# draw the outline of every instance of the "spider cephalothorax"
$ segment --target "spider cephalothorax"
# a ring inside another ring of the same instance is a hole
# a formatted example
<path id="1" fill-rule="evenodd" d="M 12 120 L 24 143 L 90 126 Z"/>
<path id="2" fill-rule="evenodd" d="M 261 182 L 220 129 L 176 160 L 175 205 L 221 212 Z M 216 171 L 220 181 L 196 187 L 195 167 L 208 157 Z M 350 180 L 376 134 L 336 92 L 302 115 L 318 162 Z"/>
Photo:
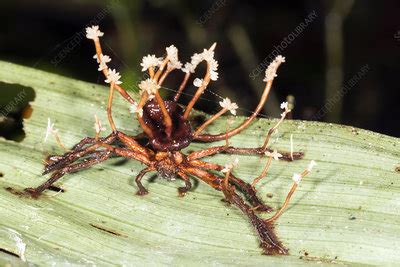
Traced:
<path id="1" fill-rule="evenodd" d="M 282 103 L 283 112 L 279 121 L 268 131 L 263 145 L 255 148 L 238 148 L 229 145 L 229 138 L 241 132 L 254 120 L 266 101 L 278 68 L 285 58 L 278 56 L 267 68 L 265 78 L 266 85 L 258 105 L 251 116 L 237 127 L 220 134 L 202 134 L 206 127 L 229 110 L 235 116 L 238 106 L 227 98 L 220 102 L 222 109 L 216 114 L 210 117 L 195 130 L 188 121 L 193 107 L 210 82 L 218 79 L 218 63 L 214 58 L 215 44 L 201 53 L 194 54 L 189 62 L 182 66 L 178 59 L 178 50 L 172 45 L 166 49 L 167 55 L 163 58 L 158 58 L 153 55 L 149 55 L 143 58 L 142 71 L 148 71 L 150 77 L 139 84 L 141 98 L 137 102 L 121 87 L 120 74 L 107 66 L 111 59 L 102 53 L 99 37 L 103 35 L 95 25 L 86 29 L 88 38 L 94 41 L 96 52 L 95 58 L 99 64 L 98 70 L 103 72 L 106 78 L 105 82 L 111 84 L 107 110 L 108 119 L 113 132 L 105 137 L 100 137 L 100 133 L 105 130 L 95 115 L 95 137 L 86 137 L 61 156 L 51 156 L 47 158 L 44 174 L 51 174 L 50 178 L 38 187 L 25 189 L 21 194 L 36 198 L 65 174 L 76 172 L 102 162 L 112 157 L 120 157 L 136 160 L 147 166 L 135 177 L 139 196 L 149 193 L 140 182 L 146 173 L 157 172 L 164 178 L 169 180 L 182 179 L 186 185 L 177 189 L 182 196 L 191 189 L 190 177 L 201 180 L 217 190 L 222 191 L 227 201 L 237 206 L 250 220 L 258 235 L 265 254 L 287 254 L 287 250 L 279 241 L 273 231 L 272 223 L 281 215 L 301 179 L 310 172 L 315 163 L 313 160 L 303 173 L 293 175 L 294 182 L 282 207 L 269 219 L 261 219 L 255 212 L 271 212 L 273 209 L 266 205 L 256 196 L 255 184 L 265 176 L 273 159 L 294 160 L 303 157 L 302 152 L 279 153 L 268 148 L 269 139 L 290 110 L 287 103 Z M 266 164 L 261 174 L 250 184 L 233 175 L 232 170 L 238 162 L 228 163 L 224 166 L 201 160 L 218 153 L 266 156 Z M 130 103 L 130 111 L 135 114 L 143 132 L 136 137 L 127 135 L 117 129 L 112 118 L 112 104 L 115 89 Z M 162 83 L 172 71 L 180 68 L 185 74 L 182 82 L 172 100 L 164 100 L 159 93 Z M 207 64 L 206 75 L 201 79 L 197 78 L 192 82 L 197 88 L 193 97 L 186 106 L 177 105 L 179 98 L 200 61 Z M 226 144 L 221 146 L 213 146 L 184 155 L 180 150 L 190 145 L 192 141 L 212 142 L 226 139 Z M 63 146 L 49 119 L 46 140 L 49 133 L 53 133 L 60 145 Z M 140 135 L 146 139 L 144 145 L 138 140 Z"/>

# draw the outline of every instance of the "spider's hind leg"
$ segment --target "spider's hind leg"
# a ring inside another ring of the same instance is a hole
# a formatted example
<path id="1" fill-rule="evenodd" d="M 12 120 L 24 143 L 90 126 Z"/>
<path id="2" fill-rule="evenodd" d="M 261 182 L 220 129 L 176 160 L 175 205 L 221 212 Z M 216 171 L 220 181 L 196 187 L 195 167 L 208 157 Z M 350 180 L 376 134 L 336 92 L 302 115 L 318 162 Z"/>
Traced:
<path id="1" fill-rule="evenodd" d="M 274 209 L 263 203 L 257 196 L 255 189 L 248 183 L 230 173 L 229 180 L 236 188 L 239 191 L 245 196 L 247 201 L 251 204 L 252 210 L 260 212 L 270 212 Z M 213 163 L 203 161 L 199 160 L 190 161 L 190 164 L 195 167 L 207 170 L 214 170 L 220 172 L 223 168 L 223 166 Z"/>
<path id="2" fill-rule="evenodd" d="M 263 220 L 257 216 L 254 212 L 243 200 L 234 190 L 233 190 L 228 193 L 229 197 L 229 201 L 234 204 L 247 216 L 254 227 L 260 239 L 260 247 L 264 250 L 264 254 L 269 255 L 284 255 L 288 254 L 288 249 L 284 247 L 277 237 L 273 230 L 273 225 Z"/>
<path id="3" fill-rule="evenodd" d="M 224 180 L 220 177 L 213 174 L 205 170 L 201 169 L 197 167 L 188 167 L 183 171 L 187 174 L 197 177 L 208 184 L 214 188 L 223 192 L 225 196 L 227 201 L 233 204 L 239 208 L 250 220 L 256 231 L 259 237 L 260 241 L 260 245 L 263 249 L 265 254 L 272 255 L 284 255 L 288 253 L 288 251 L 282 244 L 274 233 L 272 223 L 263 220 L 257 216 L 253 208 L 248 205 L 236 192 L 236 187 L 230 184 L 231 179 L 228 180 L 228 185 L 224 184 Z"/>
<path id="4" fill-rule="evenodd" d="M 231 174 L 229 179 L 236 187 L 236 188 L 244 194 L 249 202 L 253 207 L 252 210 L 260 212 L 269 212 L 273 211 L 273 208 L 265 204 L 258 198 L 255 190 L 251 185 L 240 179 L 236 177 Z"/>

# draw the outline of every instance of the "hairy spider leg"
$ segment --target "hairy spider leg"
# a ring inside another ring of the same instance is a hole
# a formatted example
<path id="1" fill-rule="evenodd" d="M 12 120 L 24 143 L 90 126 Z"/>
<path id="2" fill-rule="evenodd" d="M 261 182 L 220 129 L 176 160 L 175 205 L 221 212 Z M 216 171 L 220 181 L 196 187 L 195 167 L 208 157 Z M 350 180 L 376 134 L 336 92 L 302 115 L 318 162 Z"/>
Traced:
<path id="1" fill-rule="evenodd" d="M 60 157 L 50 158 L 43 174 L 53 172 L 52 176 L 43 184 L 34 189 L 30 188 L 26 189 L 25 192 L 29 193 L 33 196 L 38 197 L 42 191 L 48 188 L 65 174 L 87 168 L 93 165 L 101 162 L 109 158 L 114 155 L 135 159 L 147 165 L 151 165 L 150 157 L 155 153 L 141 146 L 132 138 L 122 133 L 118 132 L 110 135 L 104 138 L 97 140 L 94 138 L 85 138 L 73 147 L 75 150 L 67 153 Z M 114 142 L 117 138 L 124 144 L 130 148 L 130 149 L 115 147 L 109 145 Z M 74 161 L 86 156 L 86 158 L 81 162 L 73 164 Z M 105 148 L 105 150 L 97 150 L 100 148 Z M 88 147 L 84 148 L 85 145 L 89 145 Z"/>
<path id="2" fill-rule="evenodd" d="M 55 170 L 51 177 L 45 182 L 41 185 L 36 188 L 28 188 L 23 191 L 28 193 L 33 197 L 37 197 L 45 190 L 49 188 L 52 184 L 58 180 L 63 176 L 68 173 L 76 172 L 80 170 L 85 169 L 94 165 L 102 162 L 108 159 L 114 155 L 127 158 L 134 159 L 149 166 L 151 165 L 151 162 L 147 155 L 142 154 L 137 152 L 130 149 L 113 147 L 105 143 L 95 144 L 105 148 L 104 153 L 98 153 L 96 157 L 84 160 L 85 161 L 65 166 L 60 169 Z M 88 150 L 87 153 L 93 152 L 93 150 Z"/>
<path id="3" fill-rule="evenodd" d="M 151 150 L 142 146 L 136 141 L 134 137 L 131 137 L 121 132 L 117 132 L 118 139 L 124 144 L 128 147 L 147 156 L 148 157 L 150 157 L 154 155 L 154 152 Z"/>
<path id="4" fill-rule="evenodd" d="M 111 144 L 118 139 L 120 141 L 128 147 L 140 153 L 148 156 L 149 157 L 155 153 L 149 149 L 143 147 L 139 144 L 133 138 L 126 135 L 121 132 L 116 132 L 118 133 L 113 133 L 107 137 L 101 138 L 98 141 L 94 138 L 87 137 L 82 140 L 77 144 L 73 148 L 70 152 L 66 153 L 62 156 L 52 156 L 48 157 L 47 161 L 47 165 L 45 167 L 44 175 L 51 172 L 58 168 L 62 168 L 64 164 L 65 165 L 70 163 L 76 159 L 88 154 L 89 152 L 93 152 L 97 149 L 105 144 Z M 86 145 L 90 145 L 89 147 L 83 148 Z"/>
<path id="5" fill-rule="evenodd" d="M 49 156 L 46 161 L 46 164 L 44 174 L 51 172 L 57 168 L 60 168 L 78 158 L 88 154 L 88 152 L 93 151 L 100 147 L 100 143 L 107 144 L 112 144 L 117 139 L 127 146 L 138 151 L 143 154 L 152 155 L 154 154 L 154 152 L 141 146 L 136 142 L 134 137 L 127 136 L 127 135 L 121 132 L 116 132 L 118 133 L 113 133 L 106 137 L 101 138 L 97 141 L 96 138 L 88 137 L 84 138 L 69 151 L 62 156 Z M 87 145 L 91 145 L 84 149 L 82 148 Z"/>
<path id="6" fill-rule="evenodd" d="M 32 197 L 35 198 L 39 197 L 42 192 L 47 189 L 53 184 L 66 174 L 79 171 L 79 170 L 86 169 L 94 165 L 104 161 L 110 158 L 114 154 L 110 151 L 105 151 L 96 157 L 85 161 L 73 164 L 68 165 L 60 169 L 55 171 L 47 181 L 35 188 L 27 188 L 23 191 L 28 194 Z"/>
<path id="7" fill-rule="evenodd" d="M 243 155 L 265 155 L 265 152 L 273 152 L 271 149 L 262 147 L 254 148 L 239 148 L 231 146 L 227 147 L 228 146 L 217 146 L 208 148 L 190 153 L 188 156 L 188 160 L 200 159 L 206 157 L 220 153 L 232 154 Z M 293 159 L 291 153 L 285 152 L 280 152 L 282 155 L 281 159 L 288 161 L 296 160 L 300 159 L 304 156 L 304 152 L 293 152 Z"/>
<path id="8" fill-rule="evenodd" d="M 246 197 L 249 202 L 255 210 L 262 212 L 271 212 L 273 209 L 264 203 L 257 197 L 256 192 L 252 186 L 239 178 L 235 177 L 231 172 L 229 176 L 229 181 L 233 183 L 239 191 L 241 191 Z M 209 170 L 221 171 L 224 167 L 220 165 L 213 163 L 206 162 L 199 160 L 195 160 L 188 162 L 191 166 L 204 169 Z"/>
<path id="9" fill-rule="evenodd" d="M 260 245 L 264 251 L 265 254 L 270 255 L 277 255 L 282 254 L 284 255 L 288 253 L 288 249 L 285 248 L 278 239 L 273 230 L 272 224 L 265 221 L 259 218 L 254 212 L 252 208 L 243 201 L 243 199 L 232 190 L 230 193 L 231 197 L 230 196 L 230 201 L 234 203 L 250 220 L 252 224 L 255 228 L 258 235 L 260 239 L 261 243 Z"/>
<path id="10" fill-rule="evenodd" d="M 95 138 L 91 137 L 85 137 L 78 143 L 73 146 L 71 150 L 79 150 L 84 146 L 88 144 L 93 144 L 98 141 Z M 104 138 L 99 138 L 102 142 L 104 142 Z M 112 134 L 106 137 L 105 138 L 107 138 L 111 136 L 114 136 L 114 134 Z"/>
<path id="11" fill-rule="evenodd" d="M 186 193 L 192 188 L 192 184 L 191 184 L 189 176 L 184 173 L 185 172 L 180 171 L 177 173 L 180 178 L 185 182 L 185 186 L 183 187 L 179 187 L 178 190 L 179 196 L 185 196 Z"/>
<path id="12" fill-rule="evenodd" d="M 141 170 L 137 176 L 136 175 L 135 181 L 137 185 L 139 190 L 138 190 L 136 194 L 142 196 L 148 194 L 148 192 L 146 188 L 142 185 L 141 181 L 142 179 L 145 175 L 146 174 L 153 171 L 157 171 L 156 170 L 154 167 L 148 167 L 148 168 Z"/>
<path id="13" fill-rule="evenodd" d="M 219 191 L 223 191 L 224 195 L 228 197 L 228 201 L 234 204 L 249 218 L 257 233 L 260 239 L 261 244 L 260 244 L 263 249 L 265 254 L 287 254 L 289 250 L 285 249 L 274 233 L 271 224 L 266 222 L 258 217 L 250 206 L 246 204 L 242 198 L 236 194 L 233 186 L 228 186 L 228 188 L 224 188 L 223 184 L 225 179 L 215 175 L 203 170 L 196 168 L 185 168 L 184 172 L 190 175 L 197 177 Z"/>
<path id="14" fill-rule="evenodd" d="M 95 138 L 85 138 L 73 147 L 72 150 L 66 153 L 62 157 L 56 156 L 53 160 L 53 156 L 48 157 L 46 161 L 47 163 L 44 170 L 43 175 L 47 174 L 54 171 L 54 170 L 62 168 L 83 156 L 93 152 L 101 146 L 100 143 L 110 144 L 115 141 L 117 136 L 114 134 L 110 134 L 109 136 L 99 139 L 99 142 L 96 141 Z M 85 148 L 83 148 L 87 145 L 91 145 Z"/>
<path id="15" fill-rule="evenodd" d="M 155 167 L 149 167 L 145 169 L 144 169 L 136 176 L 135 181 L 139 189 L 137 193 L 137 195 L 143 196 L 144 195 L 148 194 L 148 190 L 144 187 L 141 181 L 144 176 L 148 173 L 153 171 L 157 171 Z M 176 174 L 185 182 L 185 187 L 179 187 L 178 190 L 179 196 L 184 196 L 192 187 L 189 176 L 187 176 L 184 172 L 180 171 Z"/>

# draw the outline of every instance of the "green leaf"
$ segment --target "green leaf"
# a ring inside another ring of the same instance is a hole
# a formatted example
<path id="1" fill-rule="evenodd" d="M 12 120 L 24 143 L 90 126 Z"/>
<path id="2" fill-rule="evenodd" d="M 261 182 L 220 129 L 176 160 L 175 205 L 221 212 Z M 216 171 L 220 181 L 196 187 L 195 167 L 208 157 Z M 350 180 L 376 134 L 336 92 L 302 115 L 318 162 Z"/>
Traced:
<path id="1" fill-rule="evenodd" d="M 255 233 L 251 225 L 238 209 L 221 201 L 223 195 L 201 182 L 184 198 L 178 197 L 177 188 L 182 185 L 181 181 L 170 182 L 160 179 L 144 179 L 150 194 L 143 197 L 136 196 L 135 176 L 143 167 L 138 162 L 113 159 L 87 170 L 66 176 L 56 185 L 64 189 L 64 193 L 46 191 L 46 197 L 36 200 L 17 197 L 3 189 L 9 186 L 20 189 L 37 185 L 46 180 L 41 175 L 43 164 L 42 160 L 47 153 L 63 153 L 53 140 L 43 143 L 48 116 L 54 121 L 64 143 L 70 147 L 86 136 L 93 136 L 93 114 L 98 114 L 102 121 L 106 122 L 105 104 L 108 93 L 107 87 L 74 80 L 34 69 L 0 61 L 0 82 L 34 88 L 33 116 L 23 122 L 26 138 L 20 143 L 0 139 L 0 211 L 0 264 L 10 263 L 14 266 L 30 263 L 41 265 L 59 264 L 134 265 L 152 264 L 197 265 L 273 265 L 304 264 L 312 262 L 355 264 L 391 264 L 400 262 L 400 174 L 396 169 L 399 165 L 399 139 L 351 127 L 314 122 L 286 121 L 274 136 L 272 146 L 289 151 L 289 136 L 293 133 L 295 150 L 305 151 L 305 159 L 294 162 L 274 162 L 267 176 L 258 186 L 258 194 L 265 202 L 277 208 L 281 205 L 290 187 L 293 173 L 302 171 L 312 158 L 318 162 L 316 168 L 302 183 L 294 195 L 288 209 L 276 224 L 277 235 L 290 250 L 290 256 L 263 256 Z M 267 131 L 277 121 L 260 119 L 241 134 L 231 139 L 231 145 L 246 147 L 260 146 Z M 113 111 L 118 128 L 130 134 L 139 133 L 138 125 L 129 112 L 127 103 L 117 96 Z M 241 155 L 239 166 L 235 171 L 238 176 L 249 182 L 259 174 L 265 162 L 265 158 Z M 206 160 L 224 164 L 234 157 L 226 155 L 219 155 Z M 224 131 L 227 122 L 223 119 L 211 127 L 210 132 Z M 194 150 L 210 146 L 210 144 L 193 144 L 187 149 Z M 13 255 L 22 255 L 21 245 L 26 244 L 24 255 L 26 262 Z M 239 117 L 235 123 L 243 119 Z"/>

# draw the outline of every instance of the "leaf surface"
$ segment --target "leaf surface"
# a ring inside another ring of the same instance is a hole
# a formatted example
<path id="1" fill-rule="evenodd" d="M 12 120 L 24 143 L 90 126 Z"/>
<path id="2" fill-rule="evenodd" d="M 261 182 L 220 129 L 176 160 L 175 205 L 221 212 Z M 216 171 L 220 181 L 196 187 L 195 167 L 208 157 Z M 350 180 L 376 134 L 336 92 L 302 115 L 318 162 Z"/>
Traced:
<path id="1" fill-rule="evenodd" d="M 137 162 L 113 159 L 89 169 L 64 177 L 56 184 L 66 191 L 61 193 L 49 191 L 39 200 L 21 198 L 11 194 L 3 188 L 11 186 L 20 189 L 37 185 L 47 179 L 41 175 L 44 156 L 49 153 L 62 154 L 52 137 L 48 143 L 43 143 L 48 117 L 54 121 L 64 143 L 70 147 L 85 137 L 94 135 L 93 114 L 97 114 L 103 122 L 107 122 L 105 109 L 108 93 L 107 87 L 75 80 L 26 67 L 0 61 L 0 82 L 31 87 L 35 92 L 35 100 L 31 103 L 33 115 L 24 121 L 25 139 L 18 143 L 0 138 L 0 264 L 10 263 L 14 266 L 30 263 L 41 265 L 57 264 L 117 265 L 262 265 L 298 265 L 314 263 L 335 264 L 392 264 L 400 261 L 400 173 L 396 169 L 400 163 L 400 139 L 346 126 L 305 121 L 285 121 L 273 139 L 272 147 L 288 151 L 290 147 L 289 137 L 293 134 L 295 150 L 305 151 L 305 159 L 293 162 L 274 161 L 267 176 L 257 187 L 259 196 L 267 203 L 275 207 L 281 205 L 291 185 L 291 176 L 303 170 L 312 158 L 318 162 L 314 172 L 305 178 L 294 195 L 288 209 L 276 224 L 277 235 L 290 250 L 290 256 L 271 257 L 261 255 L 257 237 L 251 225 L 238 209 L 221 201 L 223 195 L 200 181 L 185 198 L 178 197 L 177 187 L 182 186 L 182 181 L 169 182 L 156 177 L 146 176 L 143 183 L 151 193 L 144 197 L 135 196 L 134 176 L 144 167 Z M 231 145 L 245 147 L 260 146 L 268 129 L 277 121 L 260 119 L 244 132 L 231 139 Z M 136 134 L 140 131 L 137 122 L 129 112 L 129 105 L 117 96 L 112 110 L 117 128 L 129 134 Z M 266 159 L 253 156 L 239 156 L 239 166 L 235 171 L 236 175 L 250 183 L 261 171 Z M 206 160 L 223 164 L 232 160 L 235 156 L 217 155 Z M 207 130 L 214 133 L 226 130 L 226 120 L 222 119 Z M 209 147 L 210 144 L 193 143 L 186 151 Z M 239 123 L 244 118 L 238 117 L 234 123 Z M 21 253 L 21 243 L 27 246 Z"/>

